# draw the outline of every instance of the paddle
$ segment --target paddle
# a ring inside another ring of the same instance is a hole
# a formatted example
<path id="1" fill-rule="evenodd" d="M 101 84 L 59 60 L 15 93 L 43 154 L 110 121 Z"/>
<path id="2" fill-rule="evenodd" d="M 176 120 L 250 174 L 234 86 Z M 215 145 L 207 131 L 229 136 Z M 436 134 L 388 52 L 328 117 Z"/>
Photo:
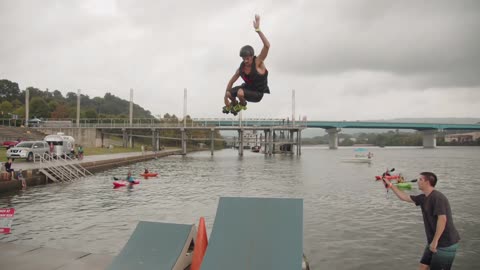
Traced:
<path id="1" fill-rule="evenodd" d="M 121 180 L 119 179 L 118 178 L 114 176 L 113 179 L 119 181 L 117 180 Z"/>

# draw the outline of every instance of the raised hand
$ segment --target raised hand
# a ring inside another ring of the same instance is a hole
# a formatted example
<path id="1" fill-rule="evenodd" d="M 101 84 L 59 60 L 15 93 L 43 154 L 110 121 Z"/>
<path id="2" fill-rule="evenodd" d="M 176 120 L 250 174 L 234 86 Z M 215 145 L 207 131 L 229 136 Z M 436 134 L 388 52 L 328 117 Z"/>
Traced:
<path id="1" fill-rule="evenodd" d="M 260 17 L 257 13 L 255 16 L 255 20 L 253 21 L 253 25 L 255 30 L 259 29 L 260 25 Z"/>

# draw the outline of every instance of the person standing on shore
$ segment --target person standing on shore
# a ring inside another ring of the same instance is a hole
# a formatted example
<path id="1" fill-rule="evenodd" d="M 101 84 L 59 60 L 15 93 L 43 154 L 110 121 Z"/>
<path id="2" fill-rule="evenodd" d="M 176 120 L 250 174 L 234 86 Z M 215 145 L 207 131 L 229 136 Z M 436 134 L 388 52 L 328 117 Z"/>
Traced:
<path id="1" fill-rule="evenodd" d="M 427 239 L 427 244 L 420 262 L 419 270 L 446 270 L 451 269 L 456 253 L 460 239 L 459 234 L 455 227 L 453 222 L 452 213 L 449 202 L 445 195 L 438 191 L 434 188 L 437 182 L 437 176 L 431 172 L 422 172 L 417 180 L 418 188 L 424 193 L 419 195 L 409 195 L 402 191 L 394 185 L 385 177 L 382 178 L 385 184 L 386 188 L 392 189 L 398 198 L 403 201 L 409 202 L 421 207 Z"/>

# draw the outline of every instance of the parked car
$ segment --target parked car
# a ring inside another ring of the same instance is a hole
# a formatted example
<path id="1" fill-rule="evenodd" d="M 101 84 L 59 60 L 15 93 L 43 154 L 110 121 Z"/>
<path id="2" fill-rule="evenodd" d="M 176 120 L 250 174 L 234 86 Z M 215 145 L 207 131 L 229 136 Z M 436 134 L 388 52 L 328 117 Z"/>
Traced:
<path id="1" fill-rule="evenodd" d="M 21 159 L 25 158 L 28 161 L 33 161 L 34 155 L 36 154 L 45 156 L 49 155 L 49 148 L 48 144 L 44 141 L 24 141 L 11 148 L 7 150 L 7 155 L 6 153 L 7 158 L 17 159 Z"/>
<path id="2" fill-rule="evenodd" d="M 21 141 L 5 141 L 2 143 L 2 147 L 4 147 L 8 150 L 9 148 L 13 147 L 19 143 Z"/>

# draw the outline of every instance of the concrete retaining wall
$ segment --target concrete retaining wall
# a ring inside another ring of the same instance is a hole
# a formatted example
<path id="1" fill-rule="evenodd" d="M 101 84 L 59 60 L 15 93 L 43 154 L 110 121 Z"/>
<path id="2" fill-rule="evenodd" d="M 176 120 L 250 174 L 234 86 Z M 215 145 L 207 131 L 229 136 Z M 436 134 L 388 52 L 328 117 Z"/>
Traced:
<path id="1" fill-rule="evenodd" d="M 118 158 L 114 158 L 106 160 L 97 161 L 89 162 L 84 162 L 80 164 L 91 172 L 94 173 L 106 170 L 113 168 L 144 161 L 167 156 L 172 155 L 181 154 L 181 150 L 177 150 L 175 151 L 170 151 L 154 153 L 130 157 Z M 37 169 L 33 169 L 31 170 L 24 170 L 22 173 L 26 180 L 28 186 L 32 186 L 45 184 L 52 181 L 47 181 L 47 178 Z M 22 189 L 21 181 L 15 180 L 7 180 L 7 174 L 3 172 L 0 175 L 0 193 Z"/>

